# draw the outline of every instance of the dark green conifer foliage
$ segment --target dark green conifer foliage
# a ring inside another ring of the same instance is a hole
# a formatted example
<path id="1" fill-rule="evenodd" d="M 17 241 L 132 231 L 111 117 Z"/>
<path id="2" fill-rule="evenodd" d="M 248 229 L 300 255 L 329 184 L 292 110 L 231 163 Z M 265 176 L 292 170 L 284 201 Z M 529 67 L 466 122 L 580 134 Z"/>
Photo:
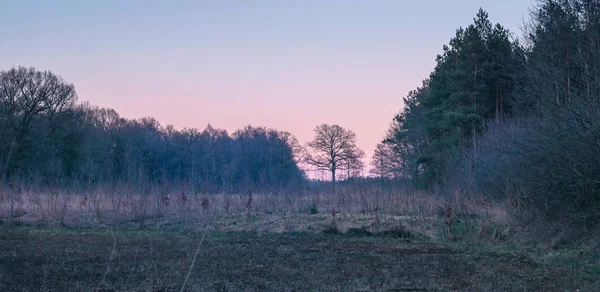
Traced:
<path id="1" fill-rule="evenodd" d="M 407 175 L 424 186 L 442 175 L 446 167 L 447 157 L 459 147 L 477 147 L 475 138 L 483 132 L 488 121 L 510 114 L 510 102 L 515 86 L 514 70 L 518 67 L 510 65 L 520 59 L 518 47 L 510 38 L 510 33 L 500 25 L 492 25 L 486 12 L 480 9 L 471 25 L 457 30 L 455 37 L 450 40 L 449 44 L 443 46 L 443 53 L 436 58 L 436 67 L 422 87 L 411 93 L 405 98 L 405 109 L 395 118 L 386 142 L 394 145 L 406 166 Z"/>

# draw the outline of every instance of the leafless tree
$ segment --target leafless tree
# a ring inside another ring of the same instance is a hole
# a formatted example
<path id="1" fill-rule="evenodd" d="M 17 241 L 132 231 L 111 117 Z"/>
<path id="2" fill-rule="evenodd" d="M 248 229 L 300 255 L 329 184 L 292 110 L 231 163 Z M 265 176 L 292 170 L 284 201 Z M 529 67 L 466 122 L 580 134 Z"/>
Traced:
<path id="1" fill-rule="evenodd" d="M 371 160 L 371 167 L 370 174 L 378 178 L 388 178 L 390 174 L 389 169 L 389 155 L 391 151 L 390 147 L 386 147 L 386 144 L 382 143 L 377 144 Z"/>
<path id="2" fill-rule="evenodd" d="M 381 178 L 396 179 L 402 176 L 406 176 L 403 170 L 405 166 L 402 162 L 402 158 L 394 151 L 393 146 L 388 143 L 378 143 L 371 160 L 371 167 L 370 174 L 376 177 Z"/>
<path id="3" fill-rule="evenodd" d="M 298 164 L 304 162 L 306 155 L 306 150 L 304 146 L 302 146 L 296 137 L 290 133 L 285 131 L 281 131 L 280 130 L 279 135 L 283 141 L 287 144 L 292 151 L 294 161 Z"/>
<path id="4" fill-rule="evenodd" d="M 354 145 L 348 149 L 348 153 L 343 163 L 343 167 L 347 172 L 347 180 L 353 177 L 360 176 L 365 166 L 363 160 L 365 156 L 365 152 Z"/>
<path id="5" fill-rule="evenodd" d="M 57 115 L 72 105 L 77 98 L 74 86 L 66 82 L 60 77 L 48 71 L 38 71 L 34 68 L 19 67 L 0 72 L 0 116 L 3 127 L 0 133 L 1 141 L 8 143 L 2 143 L 2 177 L 2 181 L 5 181 L 11 160 L 16 148 L 29 131 L 32 121 L 41 114 L 46 114 L 52 123 Z"/>
<path id="6" fill-rule="evenodd" d="M 308 143 L 308 147 L 313 151 L 306 156 L 306 162 L 318 170 L 325 170 L 331 173 L 332 182 L 335 186 L 336 178 L 336 171 L 343 168 L 353 159 L 358 159 L 361 151 L 356 145 L 356 135 L 351 131 L 343 128 L 337 125 L 322 124 L 314 128 L 315 135 L 314 139 Z"/>

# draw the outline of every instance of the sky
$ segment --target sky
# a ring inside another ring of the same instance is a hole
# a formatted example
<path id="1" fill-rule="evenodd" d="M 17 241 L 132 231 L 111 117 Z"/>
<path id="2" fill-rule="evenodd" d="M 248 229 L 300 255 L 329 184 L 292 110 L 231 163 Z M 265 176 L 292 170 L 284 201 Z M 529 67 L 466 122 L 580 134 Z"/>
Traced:
<path id="1" fill-rule="evenodd" d="M 381 141 L 393 117 L 403 108 L 402 97 L 422 83 L 434 67 L 436 56 L 454 35 L 457 28 L 469 25 L 480 6 L 488 12 L 493 23 L 498 22 L 519 36 L 521 26 L 533 4 L 530 0 L 435 0 L 408 1 L 396 0 L 216 0 L 212 1 L 92 0 L 0 0 L 0 70 L 23 66 L 52 71 L 75 85 L 80 100 L 102 107 L 113 108 L 125 118 L 155 117 L 162 125 L 203 129 L 209 124 L 232 132 L 247 125 L 260 126 L 288 131 L 305 144 L 312 138 L 314 127 L 322 123 L 337 124 L 357 133 L 359 147 L 370 157 L 377 143 Z"/>

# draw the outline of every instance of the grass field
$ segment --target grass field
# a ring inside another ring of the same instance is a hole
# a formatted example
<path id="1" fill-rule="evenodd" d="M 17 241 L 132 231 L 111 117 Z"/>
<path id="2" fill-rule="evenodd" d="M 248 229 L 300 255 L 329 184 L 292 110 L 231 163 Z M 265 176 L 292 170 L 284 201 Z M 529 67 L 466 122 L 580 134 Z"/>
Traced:
<path id="1" fill-rule="evenodd" d="M 82 196 L 64 194 L 49 198 L 27 193 L 0 203 L 0 291 L 578 291 L 598 291 L 600 284 L 600 266 L 597 259 L 579 255 L 578 250 L 554 250 L 518 240 L 506 217 L 506 208 L 488 203 L 455 205 L 456 217 L 450 226 L 445 218 L 443 201 L 424 195 L 401 196 L 373 195 L 365 200 L 362 194 L 347 195 L 344 202 L 325 196 L 294 197 L 286 196 L 255 196 L 250 205 L 244 196 L 190 197 L 187 201 L 161 205 L 160 196 L 154 196 L 140 201 L 133 196 L 113 199 L 109 196 L 88 199 L 87 205 Z"/>
<path id="2" fill-rule="evenodd" d="M 557 261 L 551 262 L 535 260 L 529 254 L 496 247 L 471 247 L 451 242 L 445 243 L 408 233 L 388 232 L 370 232 L 364 229 L 350 229 L 344 234 L 317 232 L 280 232 L 208 231 L 171 226 L 158 229 L 71 229 L 4 225 L 0 231 L 0 291 L 180 291 L 185 282 L 184 291 L 322 291 L 326 290 L 349 291 L 577 291 L 595 291 L 600 283 L 597 271 L 587 266 Z"/>

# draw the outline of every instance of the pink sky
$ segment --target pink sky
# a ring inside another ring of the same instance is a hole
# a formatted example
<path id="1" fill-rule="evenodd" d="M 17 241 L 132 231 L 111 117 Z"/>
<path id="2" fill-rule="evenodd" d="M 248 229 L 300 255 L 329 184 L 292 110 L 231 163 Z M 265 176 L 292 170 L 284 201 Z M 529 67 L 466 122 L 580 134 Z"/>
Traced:
<path id="1" fill-rule="evenodd" d="M 6 5 L 0 13 L 0 70 L 22 65 L 55 72 L 76 86 L 80 99 L 99 106 L 113 108 L 126 118 L 154 117 L 165 126 L 205 128 L 208 123 L 231 132 L 248 124 L 289 131 L 305 144 L 312 138 L 314 127 L 321 123 L 338 124 L 357 133 L 359 146 L 369 156 L 382 138 L 394 116 L 402 107 L 402 98 L 408 91 L 417 87 L 433 68 L 435 57 L 459 26 L 468 26 L 480 6 L 488 11 L 493 22 L 499 22 L 515 32 L 527 13 L 530 0 L 484 1 L 467 0 L 451 1 L 365 1 L 355 0 L 267 1 L 88 1 L 62 0 L 54 3 L 17 1 Z"/>

